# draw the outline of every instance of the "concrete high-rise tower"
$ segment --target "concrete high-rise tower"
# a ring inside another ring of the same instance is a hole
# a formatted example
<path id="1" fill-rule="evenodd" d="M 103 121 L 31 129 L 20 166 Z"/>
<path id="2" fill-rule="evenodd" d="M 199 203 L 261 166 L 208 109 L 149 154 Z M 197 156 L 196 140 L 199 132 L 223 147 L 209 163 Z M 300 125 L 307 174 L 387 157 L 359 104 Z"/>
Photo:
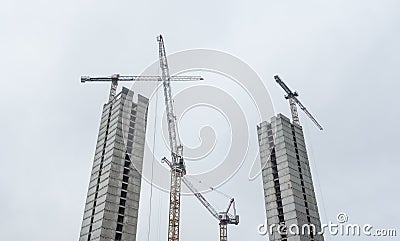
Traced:
<path id="1" fill-rule="evenodd" d="M 278 116 L 272 118 L 270 122 L 264 121 L 257 127 L 259 142 L 259 147 L 262 169 L 263 182 L 268 232 L 270 227 L 274 227 L 273 232 L 269 234 L 269 241 L 324 241 L 323 236 L 312 232 L 308 233 L 308 229 L 315 227 L 316 232 L 321 231 L 321 226 L 308 158 L 302 128 L 300 125 L 291 123 L 289 119 L 281 114 L 276 115 Z M 295 227 L 292 230 L 283 230 L 277 231 L 281 227 L 289 228 L 291 226 Z M 293 234 L 289 231 L 297 232 L 296 227 L 299 227 L 299 234 Z M 304 226 L 304 232 L 302 232 Z"/>
<path id="2" fill-rule="evenodd" d="M 137 101 L 134 100 L 134 93 L 127 88 L 123 88 L 121 92 L 104 105 L 102 114 L 100 127 L 93 164 L 83 218 L 79 241 L 97 240 L 98 241 L 123 240 L 136 241 L 138 216 L 140 192 L 141 188 L 141 175 L 143 160 L 148 103 L 148 99 L 140 95 L 137 96 Z"/>

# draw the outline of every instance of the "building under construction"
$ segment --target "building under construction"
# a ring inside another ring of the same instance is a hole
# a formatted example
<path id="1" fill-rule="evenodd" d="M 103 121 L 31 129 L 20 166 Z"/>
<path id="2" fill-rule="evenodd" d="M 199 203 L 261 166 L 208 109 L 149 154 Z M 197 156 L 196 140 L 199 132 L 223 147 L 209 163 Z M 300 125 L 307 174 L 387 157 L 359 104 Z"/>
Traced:
<path id="1" fill-rule="evenodd" d="M 323 237 L 312 232 L 308 233 L 303 233 L 295 235 L 283 232 L 279 233 L 277 229 L 280 226 L 290 227 L 292 225 L 302 228 L 304 224 L 310 227 L 315 227 L 315 231 L 321 231 L 321 225 L 315 195 L 302 127 L 299 125 L 291 122 L 288 118 L 281 114 L 276 115 L 278 116 L 272 118 L 270 122 L 265 121 L 260 124 L 257 129 L 258 133 L 264 192 L 267 221 L 268 227 L 275 227 L 272 233 L 269 233 L 269 241 L 322 241 Z"/>
<path id="2" fill-rule="evenodd" d="M 133 102 L 134 92 L 124 87 L 120 93 L 110 98 L 109 102 L 104 105 L 101 120 L 93 165 L 85 207 L 79 241 L 99 240 L 97 241 L 122 240 L 132 241 L 136 239 L 140 192 L 141 184 L 141 173 L 143 161 L 148 101 L 144 96 L 138 95 L 136 104 Z"/>

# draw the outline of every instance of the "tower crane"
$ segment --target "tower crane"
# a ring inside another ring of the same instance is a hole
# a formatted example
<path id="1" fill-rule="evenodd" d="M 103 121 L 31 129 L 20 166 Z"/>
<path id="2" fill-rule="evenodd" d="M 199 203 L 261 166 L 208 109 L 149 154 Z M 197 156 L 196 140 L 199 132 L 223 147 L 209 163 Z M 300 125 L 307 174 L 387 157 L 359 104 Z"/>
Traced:
<path id="1" fill-rule="evenodd" d="M 170 77 L 163 37 L 160 34 L 157 39 L 159 44 L 159 59 L 161 71 L 161 79 L 162 77 L 167 116 L 167 120 L 172 161 L 170 166 L 171 170 L 170 191 L 169 216 L 168 237 L 168 241 L 179 241 L 180 221 L 180 207 L 181 185 L 181 179 L 186 173 L 186 169 L 183 157 L 183 147 L 179 140 L 177 133 L 178 133 L 176 119 L 173 106 L 170 83 L 171 77 Z"/>
<path id="2" fill-rule="evenodd" d="M 169 71 L 164 43 L 162 35 L 160 35 L 156 38 L 159 44 L 159 59 L 161 71 L 161 76 L 120 76 L 119 74 L 115 74 L 109 77 L 97 77 L 81 76 L 81 82 L 102 81 L 111 81 L 111 87 L 109 97 L 109 102 L 114 99 L 119 81 L 162 81 L 163 83 L 164 96 L 167 115 L 167 120 L 169 136 L 169 140 L 172 162 L 170 166 L 171 170 L 170 198 L 169 213 L 168 241 L 179 241 L 180 208 L 181 180 L 186 173 L 186 169 L 183 157 L 183 147 L 178 137 L 178 130 L 176 121 L 176 117 L 174 112 L 172 95 L 170 83 L 172 81 L 189 81 L 204 80 L 199 76 L 170 76 Z"/>
<path id="3" fill-rule="evenodd" d="M 321 131 L 323 128 L 312 115 L 306 108 L 297 98 L 298 94 L 296 91 L 294 92 L 291 91 L 286 84 L 282 81 L 278 75 L 275 75 L 274 77 L 277 83 L 284 89 L 287 94 L 285 98 L 289 100 L 293 123 L 300 124 L 297 109 L 297 104 Z"/>
<path id="4" fill-rule="evenodd" d="M 188 179 L 183 177 L 181 180 L 190 190 L 202 204 L 211 214 L 213 216 L 218 220 L 219 220 L 220 234 L 220 241 L 227 241 L 227 225 L 229 224 L 233 224 L 238 225 L 239 223 L 239 215 L 236 214 L 235 200 L 232 197 L 230 200 L 227 209 L 221 212 L 217 212 L 215 209 L 205 198 L 193 185 Z M 168 159 L 164 157 L 162 161 L 167 163 L 171 168 L 174 165 Z M 233 214 L 229 213 L 229 211 L 231 208 L 231 206 L 234 212 Z"/>

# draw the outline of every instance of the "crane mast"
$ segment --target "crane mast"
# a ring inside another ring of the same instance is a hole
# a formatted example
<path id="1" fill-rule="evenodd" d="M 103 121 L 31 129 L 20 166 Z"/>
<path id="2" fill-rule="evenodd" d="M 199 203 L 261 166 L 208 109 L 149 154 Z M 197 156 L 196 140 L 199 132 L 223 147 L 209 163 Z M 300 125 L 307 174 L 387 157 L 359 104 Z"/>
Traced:
<path id="1" fill-rule="evenodd" d="M 288 94 L 284 97 L 289 100 L 289 101 L 291 112 L 293 122 L 299 125 L 300 125 L 299 118 L 297 110 L 297 105 L 301 108 L 312 121 L 320 130 L 323 130 L 323 128 L 318 122 L 306 108 L 297 98 L 298 94 L 297 92 L 292 92 L 286 84 L 282 81 L 278 75 L 275 75 L 274 77 L 276 81 L 284 90 L 284 91 Z"/>

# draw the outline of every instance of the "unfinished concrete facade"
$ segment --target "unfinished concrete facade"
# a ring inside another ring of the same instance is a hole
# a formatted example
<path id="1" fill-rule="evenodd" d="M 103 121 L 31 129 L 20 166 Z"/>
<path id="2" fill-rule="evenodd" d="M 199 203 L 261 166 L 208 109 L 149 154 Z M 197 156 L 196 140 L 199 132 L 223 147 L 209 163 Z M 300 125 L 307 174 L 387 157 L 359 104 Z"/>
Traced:
<path id="1" fill-rule="evenodd" d="M 278 116 L 272 118 L 270 122 L 264 121 L 257 127 L 259 142 L 259 147 L 262 169 L 265 204 L 268 228 L 274 227 L 273 232 L 269 232 L 269 241 L 324 241 L 323 236 L 319 234 L 309 233 L 307 228 L 305 228 L 305 233 L 301 232 L 302 227 L 311 227 L 315 226 L 317 232 L 321 231 L 321 225 L 315 195 L 302 127 L 296 124 L 291 123 L 289 119 L 281 114 L 276 115 Z M 284 227 L 289 228 L 291 225 L 299 227 L 300 231 L 298 234 L 294 234 L 289 231 L 282 230 L 278 232 L 278 227 Z"/>
<path id="2" fill-rule="evenodd" d="M 123 240 L 127 240 L 132 241 L 136 240 L 138 216 L 140 192 L 141 188 L 141 175 L 143 160 L 148 103 L 148 99 L 140 95 L 137 96 L 137 102 L 133 103 L 134 93 L 127 88 L 123 88 L 121 92 L 113 99 L 108 103 L 104 105 L 102 114 L 100 127 L 85 208 L 83 218 L 79 241 L 85 241 L 94 240 L 98 241 Z"/>

